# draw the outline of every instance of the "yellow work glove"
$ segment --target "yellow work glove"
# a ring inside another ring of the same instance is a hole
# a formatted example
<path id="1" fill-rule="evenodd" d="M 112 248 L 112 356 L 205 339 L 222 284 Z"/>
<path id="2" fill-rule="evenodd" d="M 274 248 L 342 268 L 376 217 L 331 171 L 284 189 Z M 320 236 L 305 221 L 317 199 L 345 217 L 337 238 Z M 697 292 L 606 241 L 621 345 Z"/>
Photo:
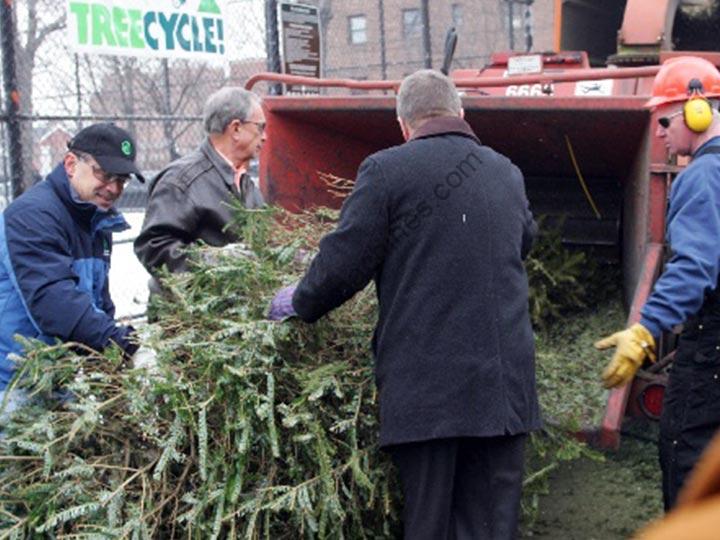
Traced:
<path id="1" fill-rule="evenodd" d="M 612 359 L 602 374 L 603 383 L 606 388 L 611 388 L 623 385 L 632 379 L 647 356 L 653 363 L 656 359 L 655 346 L 655 340 L 648 330 L 639 322 L 630 327 L 598 341 L 593 345 L 601 351 L 612 347 L 617 347 Z"/>

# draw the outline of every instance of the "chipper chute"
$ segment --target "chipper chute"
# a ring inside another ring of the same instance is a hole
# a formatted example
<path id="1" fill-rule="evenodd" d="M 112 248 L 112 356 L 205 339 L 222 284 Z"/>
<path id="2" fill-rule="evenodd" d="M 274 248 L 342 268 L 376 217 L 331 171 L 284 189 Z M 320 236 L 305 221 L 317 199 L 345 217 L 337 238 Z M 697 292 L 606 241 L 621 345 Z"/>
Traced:
<path id="1" fill-rule="evenodd" d="M 578 87 L 586 88 L 590 69 L 577 70 L 576 81 L 553 82 L 554 95 L 530 96 L 490 95 L 487 79 L 475 78 L 476 88 L 465 74 L 457 80 L 464 90 L 463 104 L 466 119 L 482 141 L 511 158 L 524 173 L 528 195 L 534 214 L 547 216 L 546 221 L 562 223 L 563 243 L 574 248 L 591 248 L 593 255 L 605 260 L 622 262 L 626 299 L 631 305 L 649 244 L 650 207 L 654 207 L 655 217 L 662 222 L 665 204 L 651 204 L 651 193 L 664 200 L 664 182 L 659 183 L 660 190 L 652 190 L 648 178 L 650 171 L 649 111 L 643 108 L 645 97 L 629 94 L 595 96 L 575 95 Z M 396 119 L 394 95 L 343 96 L 320 96 L 282 96 L 266 98 L 267 134 L 260 165 L 261 183 L 269 201 L 294 211 L 318 205 L 338 207 L 342 201 L 331 193 L 322 177 L 324 173 L 353 179 L 361 161 L 375 151 L 403 142 Z M 611 74 L 627 78 L 603 79 L 605 88 L 636 88 L 638 77 L 652 77 L 653 71 L 616 70 Z M 607 428 L 606 443 L 612 445 L 620 424 Z M 498 78 L 492 77 L 491 84 L 498 84 Z"/>
<path id="2" fill-rule="evenodd" d="M 716 32 L 701 32 L 716 13 L 706 13 L 693 2 L 677 0 L 614 0 L 601 5 L 577 0 L 561 0 L 556 10 L 557 48 L 568 45 L 589 51 L 523 55 L 515 53 L 496 54 L 484 68 L 456 70 L 450 73 L 463 97 L 465 117 L 482 141 L 512 159 L 524 173 L 528 196 L 535 214 L 562 225 L 562 239 L 566 246 L 588 250 L 597 258 L 620 263 L 629 324 L 639 321 L 640 310 L 661 270 L 667 197 L 670 181 L 683 168 L 669 163 L 666 147 L 654 136 L 655 114 L 644 107 L 660 63 L 674 55 L 698 54 L 720 66 L 720 54 L 706 49 L 717 49 Z M 338 207 L 341 201 L 326 188 L 321 172 L 352 179 L 361 161 L 371 153 L 403 142 L 396 121 L 394 93 L 400 81 L 364 81 L 313 79 L 268 73 L 251 78 L 248 88 L 262 80 L 333 89 L 329 93 L 311 96 L 271 96 L 266 99 L 268 141 L 263 149 L 260 168 L 261 184 L 269 201 L 293 210 L 319 205 Z M 660 411 L 665 380 L 662 370 L 671 358 L 660 343 L 662 360 L 652 368 L 641 370 L 632 384 L 610 392 L 604 420 L 587 434 L 604 447 L 617 447 L 623 418 L 634 415 L 656 419 Z M 705 49 L 703 53 L 671 52 L 674 41 Z M 610 55 L 611 68 L 591 68 Z M 349 90 L 368 90 L 368 95 L 349 95 Z"/>

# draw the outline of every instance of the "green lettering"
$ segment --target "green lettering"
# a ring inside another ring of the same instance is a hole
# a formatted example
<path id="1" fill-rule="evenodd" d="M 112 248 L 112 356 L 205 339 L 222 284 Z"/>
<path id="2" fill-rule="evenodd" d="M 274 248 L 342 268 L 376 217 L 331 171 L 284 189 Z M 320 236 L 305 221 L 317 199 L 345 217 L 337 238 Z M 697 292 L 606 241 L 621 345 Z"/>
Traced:
<path id="1" fill-rule="evenodd" d="M 105 6 L 98 4 L 92 4 L 91 10 L 92 22 L 92 45 L 101 45 L 106 44 L 110 46 L 116 46 L 116 42 L 112 33 L 111 22 L 111 15 L 109 11 Z"/>
<path id="2" fill-rule="evenodd" d="M 128 47 L 128 39 L 129 25 L 127 19 L 127 13 L 123 8 L 113 7 L 112 11 L 113 19 L 113 25 L 118 46 L 123 47 Z"/>
<path id="3" fill-rule="evenodd" d="M 145 47 L 145 43 L 142 37 L 142 27 L 141 23 L 142 17 L 142 12 L 139 10 L 132 9 L 128 10 L 130 34 L 130 47 L 141 49 Z"/>
<path id="4" fill-rule="evenodd" d="M 84 45 L 88 43 L 88 18 L 89 6 L 86 4 L 82 4 L 71 2 L 70 5 L 70 12 L 76 15 L 77 29 L 77 35 L 79 44 Z"/>
<path id="5" fill-rule="evenodd" d="M 209 53 L 217 53 L 217 48 L 214 42 L 214 36 L 213 29 L 215 20 L 210 18 L 203 18 L 202 23 L 204 32 L 205 42 L 205 50 Z"/>

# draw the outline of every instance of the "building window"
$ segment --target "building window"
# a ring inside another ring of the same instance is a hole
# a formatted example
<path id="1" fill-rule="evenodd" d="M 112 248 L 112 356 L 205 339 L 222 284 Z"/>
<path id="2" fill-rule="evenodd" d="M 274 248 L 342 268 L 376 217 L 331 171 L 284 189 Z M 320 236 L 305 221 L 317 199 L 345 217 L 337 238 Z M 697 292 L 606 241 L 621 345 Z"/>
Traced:
<path id="1" fill-rule="evenodd" d="M 508 35 L 509 41 L 509 48 L 512 50 L 530 50 L 532 38 L 526 23 L 529 22 L 530 5 L 533 3 L 528 0 L 503 0 L 503 8 L 504 28 Z"/>
<path id="2" fill-rule="evenodd" d="M 349 42 L 352 44 L 362 44 L 367 42 L 367 20 L 365 15 L 356 15 L 348 17 L 348 22 Z"/>
<path id="3" fill-rule="evenodd" d="M 403 27 L 403 37 L 407 39 L 408 38 L 417 37 L 421 35 L 422 22 L 421 21 L 421 14 L 419 9 L 402 9 Z"/>
<path id="4" fill-rule="evenodd" d="M 463 5 L 455 3 L 451 5 L 451 11 L 452 23 L 455 28 L 459 28 L 462 24 L 463 16 Z"/>
<path id="5" fill-rule="evenodd" d="M 518 31 L 523 28 L 524 16 L 526 9 L 526 3 L 522 0 L 505 0 L 503 7 L 505 22 L 504 26 L 507 30 L 510 17 L 512 17 L 512 29 Z"/>

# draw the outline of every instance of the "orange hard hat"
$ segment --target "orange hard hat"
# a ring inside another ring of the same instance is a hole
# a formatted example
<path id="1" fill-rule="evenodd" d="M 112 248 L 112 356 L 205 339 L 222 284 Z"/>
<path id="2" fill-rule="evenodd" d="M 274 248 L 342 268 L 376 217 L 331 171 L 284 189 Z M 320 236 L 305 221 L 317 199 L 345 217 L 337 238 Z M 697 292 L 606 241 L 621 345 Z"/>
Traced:
<path id="1" fill-rule="evenodd" d="M 654 79 L 652 90 L 652 96 L 644 105 L 648 108 L 653 108 L 663 104 L 688 100 L 690 96 L 690 81 L 697 78 L 702 84 L 702 96 L 709 98 L 720 96 L 720 71 L 709 61 L 699 57 L 685 56 L 679 56 L 666 60 Z"/>

